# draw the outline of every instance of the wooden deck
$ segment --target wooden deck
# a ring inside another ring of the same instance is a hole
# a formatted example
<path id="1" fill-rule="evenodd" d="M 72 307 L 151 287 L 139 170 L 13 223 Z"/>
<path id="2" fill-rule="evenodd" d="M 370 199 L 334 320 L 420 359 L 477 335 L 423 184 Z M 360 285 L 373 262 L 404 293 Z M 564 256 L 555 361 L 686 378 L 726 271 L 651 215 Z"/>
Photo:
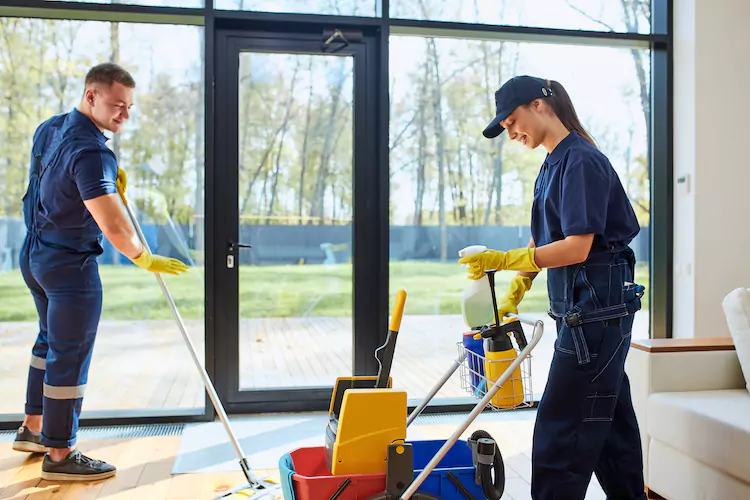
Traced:
<path id="1" fill-rule="evenodd" d="M 174 321 L 155 321 L 105 321 L 101 323 L 92 360 L 84 405 L 84 413 L 119 410 L 177 411 L 203 407 L 204 391 L 200 378 Z M 240 386 L 247 390 L 278 387 L 332 386 L 337 376 L 351 375 L 352 341 L 351 318 L 312 317 L 308 318 L 271 318 L 243 320 L 240 347 Z M 410 398 L 422 398 L 451 364 L 457 353 L 456 344 L 465 328 L 459 315 L 407 316 L 403 319 L 392 371 L 394 385 L 407 389 Z M 33 323 L 1 323 L 0 328 L 0 352 L 4 353 L 0 369 L 0 414 L 19 414 L 23 412 L 30 351 L 36 336 L 37 326 Z M 545 334 L 532 359 L 533 390 L 538 396 L 543 391 L 552 354 L 555 336 L 553 324 L 546 320 Z M 191 321 L 186 324 L 199 355 L 203 359 L 203 321 Z M 456 374 L 440 392 L 438 398 L 467 397 Z M 633 337 L 642 338 L 647 336 L 648 315 L 640 313 Z"/>

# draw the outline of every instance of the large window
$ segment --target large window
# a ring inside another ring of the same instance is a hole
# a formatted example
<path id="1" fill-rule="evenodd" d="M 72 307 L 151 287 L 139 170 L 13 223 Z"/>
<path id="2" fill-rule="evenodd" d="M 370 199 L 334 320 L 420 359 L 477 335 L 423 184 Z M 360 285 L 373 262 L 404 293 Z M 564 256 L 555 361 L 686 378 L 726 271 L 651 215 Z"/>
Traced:
<path id="1" fill-rule="evenodd" d="M 390 0 L 390 14 L 393 18 L 518 26 L 600 31 L 612 31 L 638 33 L 649 33 L 651 28 L 650 17 L 651 2 L 647 0 L 625 0 L 621 1 L 599 0 L 539 0 L 535 1 L 505 0 Z"/>
<path id="2" fill-rule="evenodd" d="M 114 59 L 131 72 L 136 80 L 133 113 L 122 134 L 111 138 L 107 145 L 117 154 L 121 168 L 128 172 L 128 194 L 154 252 L 179 258 L 193 267 L 185 276 L 166 278 L 194 341 L 202 351 L 204 322 L 203 246 L 204 232 L 202 28 L 135 24 L 0 18 L 0 86 L 5 104 L 0 112 L 0 168 L 4 182 L 0 191 L 0 250 L 3 256 L 0 271 L 0 352 L 4 353 L 3 375 L 0 379 L 0 414 L 23 413 L 29 354 L 38 332 L 36 309 L 18 268 L 18 253 L 25 234 L 20 204 L 27 185 L 31 139 L 37 126 L 52 115 L 71 111 L 80 101 L 85 73 L 93 64 Z M 105 253 L 99 259 L 103 290 L 103 312 L 93 355 L 84 406 L 84 416 L 126 410 L 148 414 L 203 413 L 204 389 L 161 291 L 152 274 L 133 265 L 104 240 Z"/>
<path id="3" fill-rule="evenodd" d="M 129 176 L 129 196 L 154 252 L 182 259 L 192 267 L 186 276 L 165 277 L 189 332 L 229 412 L 320 410 L 338 376 L 371 374 L 378 368 L 373 353 L 384 337 L 397 290 L 408 292 L 392 373 L 395 386 L 407 389 L 411 401 L 420 400 L 451 364 L 466 330 L 459 300 L 470 283 L 457 261 L 460 248 L 479 243 L 502 251 L 528 245 L 533 186 L 545 156 L 543 148 L 531 151 L 502 135 L 489 141 L 481 132 L 494 115 L 494 91 L 511 76 L 528 74 L 560 81 L 572 98 L 581 121 L 613 164 L 635 209 L 642 230 L 632 245 L 637 258 L 636 280 L 647 288 L 632 337 L 671 336 L 671 139 L 669 0 L 390 0 L 384 9 L 382 0 L 47 0 L 0 2 L 0 74 L 0 278 L 1 426 L 9 427 L 23 410 L 29 355 L 38 330 L 35 308 L 18 268 L 18 253 L 25 234 L 20 204 L 27 185 L 31 138 L 38 124 L 52 115 L 70 111 L 80 102 L 85 71 L 100 61 L 117 61 L 133 73 L 137 83 L 133 116 L 120 135 L 107 141 Z M 206 415 L 204 387 L 153 275 L 134 266 L 106 241 L 99 261 L 104 289 L 104 307 L 89 376 L 83 416 Z M 521 304 L 521 314 L 546 321 L 546 333 L 532 360 L 533 394 L 538 399 L 544 390 L 556 332 L 548 315 L 546 272 L 541 272 Z M 437 396 L 441 403 L 472 403 L 456 376 Z M 497 274 L 497 294 L 505 294 L 513 272 Z"/>
<path id="4" fill-rule="evenodd" d="M 566 88 L 586 129 L 609 158 L 622 181 L 643 229 L 632 245 L 638 258 L 637 281 L 649 287 L 650 197 L 648 147 L 650 68 L 649 50 L 528 43 L 476 41 L 462 39 L 392 36 L 390 65 L 392 101 L 390 136 L 391 215 L 390 220 L 390 293 L 403 286 L 410 291 L 399 348 L 401 360 L 393 369 L 406 383 L 410 397 L 424 397 L 437 376 L 409 376 L 409 371 L 419 364 L 418 373 L 439 373 L 449 367 L 462 333 L 468 330 L 461 317 L 460 296 L 470 283 L 457 261 L 459 249 L 478 243 L 501 251 L 526 246 L 530 237 L 529 227 L 534 182 L 547 153 L 541 147 L 532 151 L 502 135 L 490 141 L 481 132 L 494 116 L 494 91 L 512 75 L 528 74 L 556 80 Z M 554 324 L 545 314 L 549 307 L 545 272 L 540 273 L 521 304 L 520 314 L 547 321 L 545 335 L 533 358 L 534 392 L 538 394 L 543 390 L 556 336 Z M 649 337 L 648 299 L 634 326 L 634 338 Z M 500 272 L 496 277 L 498 297 L 505 293 L 515 272 Z M 462 396 L 458 382 L 441 391 L 440 397 Z M 432 356 L 419 355 L 427 344 L 436 346 Z"/>

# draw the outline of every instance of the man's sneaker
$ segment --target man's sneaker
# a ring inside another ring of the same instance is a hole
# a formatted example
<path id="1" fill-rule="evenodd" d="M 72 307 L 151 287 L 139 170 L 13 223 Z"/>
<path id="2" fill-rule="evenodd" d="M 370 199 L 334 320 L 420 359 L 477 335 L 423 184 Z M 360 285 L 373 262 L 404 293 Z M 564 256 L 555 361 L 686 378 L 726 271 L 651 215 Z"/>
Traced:
<path id="1" fill-rule="evenodd" d="M 92 459 L 85 456 L 78 450 L 73 450 L 67 455 L 65 459 L 59 462 L 55 462 L 50 459 L 49 454 L 45 455 L 42 465 L 41 479 L 51 481 L 88 481 L 101 480 L 114 476 L 116 472 L 116 468 L 104 462 Z"/>
<path id="2" fill-rule="evenodd" d="M 48 451 L 47 447 L 41 444 L 41 433 L 35 433 L 24 426 L 21 426 L 17 432 L 12 448 L 17 451 L 35 453 L 44 453 Z"/>

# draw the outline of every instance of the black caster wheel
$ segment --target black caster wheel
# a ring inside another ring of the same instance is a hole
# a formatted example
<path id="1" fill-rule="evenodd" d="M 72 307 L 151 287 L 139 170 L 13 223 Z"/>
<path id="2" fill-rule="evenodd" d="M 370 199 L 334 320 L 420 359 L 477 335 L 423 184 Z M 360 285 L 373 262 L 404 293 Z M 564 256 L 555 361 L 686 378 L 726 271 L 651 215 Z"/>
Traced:
<path id="1" fill-rule="evenodd" d="M 477 450 L 482 453 L 492 456 L 492 465 L 477 464 L 477 470 L 484 494 L 488 500 L 500 500 L 504 492 L 505 482 L 504 462 L 499 448 L 490 434 L 483 430 L 477 430 L 471 435 L 470 442 L 477 443 Z"/>

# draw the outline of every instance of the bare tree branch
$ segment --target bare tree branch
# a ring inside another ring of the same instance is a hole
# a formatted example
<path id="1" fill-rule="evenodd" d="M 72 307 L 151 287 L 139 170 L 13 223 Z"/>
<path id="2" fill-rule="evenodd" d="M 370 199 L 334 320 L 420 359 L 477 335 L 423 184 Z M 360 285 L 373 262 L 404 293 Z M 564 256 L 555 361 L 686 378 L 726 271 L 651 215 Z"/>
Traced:
<path id="1" fill-rule="evenodd" d="M 617 31 L 613 27 L 606 23 L 590 15 L 586 12 L 579 8 L 573 5 L 570 0 L 566 0 L 566 4 L 571 8 L 585 17 L 590 20 L 605 27 L 606 28 L 611 31 Z"/>

